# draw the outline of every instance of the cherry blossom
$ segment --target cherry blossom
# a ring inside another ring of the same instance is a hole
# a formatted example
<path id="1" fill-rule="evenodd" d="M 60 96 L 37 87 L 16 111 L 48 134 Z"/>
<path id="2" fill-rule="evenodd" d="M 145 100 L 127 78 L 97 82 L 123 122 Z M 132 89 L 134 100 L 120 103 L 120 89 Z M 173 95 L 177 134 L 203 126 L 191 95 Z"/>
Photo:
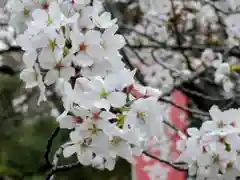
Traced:
<path id="1" fill-rule="evenodd" d="M 144 145 L 150 137 L 160 141 L 163 131 L 163 124 L 167 115 L 166 107 L 159 102 L 165 91 L 169 91 L 180 81 L 186 81 L 194 74 L 206 66 L 214 69 L 214 82 L 221 83 L 226 93 L 231 92 L 235 86 L 231 80 L 231 74 L 233 70 L 231 63 L 225 61 L 226 54 L 216 53 L 212 50 L 203 47 L 203 52 L 199 53 L 199 57 L 188 57 L 183 53 L 173 53 L 169 50 L 144 50 L 139 53 L 138 59 L 144 59 L 139 64 L 139 69 L 128 70 L 122 60 L 124 54 L 119 52 L 123 49 L 150 42 L 146 38 L 140 41 L 136 36 L 142 33 L 141 25 L 137 25 L 129 37 L 118 34 L 119 26 L 116 19 L 108 12 L 104 10 L 100 1 L 94 1 L 92 6 L 89 0 L 76 0 L 46 1 L 21 0 L 8 2 L 7 8 L 11 14 L 11 23 L 19 28 L 17 43 L 24 51 L 23 61 L 26 66 L 20 73 L 20 77 L 25 83 L 26 88 L 38 87 L 40 91 L 38 103 L 48 100 L 45 91 L 50 85 L 56 88 L 61 96 L 64 112 L 56 118 L 60 128 L 69 130 L 69 140 L 63 148 L 63 155 L 66 159 L 75 153 L 80 164 L 113 170 L 118 157 L 125 158 L 129 163 L 135 164 L 135 156 L 139 155 L 146 150 Z M 183 135 L 179 145 L 183 151 L 177 161 L 186 163 L 191 174 L 197 174 L 198 178 L 220 178 L 230 179 L 239 175 L 239 161 L 240 141 L 238 120 L 240 109 L 229 109 L 222 112 L 217 106 L 212 106 L 209 111 L 210 120 L 204 121 L 200 129 L 194 128 L 187 128 L 188 137 Z M 154 0 L 148 1 L 140 0 L 140 8 L 147 13 L 144 21 L 151 22 L 160 22 L 154 26 L 149 27 L 149 36 L 154 36 L 157 40 L 148 45 L 168 45 L 173 49 L 177 49 L 181 45 L 186 48 L 191 44 L 191 38 L 186 35 L 185 42 L 181 43 L 179 39 L 173 38 L 171 34 L 177 34 L 176 28 L 190 30 L 193 26 L 193 21 L 200 26 L 200 32 L 205 32 L 208 28 L 216 31 L 220 28 L 214 25 L 219 20 L 211 4 L 185 3 L 177 1 L 172 4 L 169 0 L 160 1 Z M 239 14 L 231 14 L 226 18 L 227 34 L 227 47 L 239 45 L 238 18 Z M 174 13 L 180 16 L 177 21 L 185 21 L 186 28 L 181 23 L 175 26 L 175 32 L 168 32 Z M 200 43 L 207 41 L 211 42 L 220 39 L 220 36 L 204 37 L 194 39 Z M 144 75 L 142 84 L 148 84 L 155 87 L 142 86 L 136 79 L 138 70 Z M 234 1 L 226 1 L 232 10 L 237 8 L 238 3 Z M 133 57 L 134 53 L 125 52 L 127 56 Z M 153 178 L 159 175 L 152 173 Z M 185 12 L 189 8 L 193 12 Z M 134 62 L 134 57 L 129 59 Z M 168 98 L 163 100 L 168 103 Z M 154 167 L 156 171 L 160 167 Z M 172 64 L 168 63 L 169 58 Z M 138 39 L 138 44 L 134 40 Z M 175 104 L 170 99 L 170 103 Z"/>

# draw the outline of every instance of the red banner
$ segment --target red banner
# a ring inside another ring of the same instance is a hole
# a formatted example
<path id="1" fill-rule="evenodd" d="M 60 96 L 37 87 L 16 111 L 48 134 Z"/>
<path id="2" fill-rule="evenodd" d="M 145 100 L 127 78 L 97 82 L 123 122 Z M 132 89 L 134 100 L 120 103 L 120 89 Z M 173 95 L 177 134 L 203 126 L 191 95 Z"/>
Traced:
<path id="1" fill-rule="evenodd" d="M 133 179 L 138 180 L 176 180 L 176 176 L 178 180 L 185 180 L 186 176 L 184 172 L 181 172 L 174 169 L 165 164 L 161 163 L 146 156 L 144 155 L 137 157 L 137 162 L 133 169 Z M 169 160 L 174 160 L 179 156 L 179 152 L 176 147 L 176 143 L 179 138 L 178 133 L 171 129 L 167 127 L 164 130 L 163 137 L 159 145 L 155 147 L 152 146 L 150 140 L 149 146 L 150 152 L 155 155 L 162 159 Z M 169 121 L 173 124 L 180 130 L 184 131 L 187 123 L 187 116 L 186 112 L 174 106 L 169 106 Z M 176 90 L 171 95 L 173 101 L 177 104 L 187 106 L 187 97 L 180 92 Z"/>

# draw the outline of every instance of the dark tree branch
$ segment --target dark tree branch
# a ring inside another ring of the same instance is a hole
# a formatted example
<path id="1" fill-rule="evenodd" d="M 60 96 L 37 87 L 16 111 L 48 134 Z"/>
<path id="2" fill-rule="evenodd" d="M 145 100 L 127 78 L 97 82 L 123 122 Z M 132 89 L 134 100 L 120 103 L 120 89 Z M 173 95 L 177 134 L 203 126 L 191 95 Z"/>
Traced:
<path id="1" fill-rule="evenodd" d="M 50 156 L 49 158 L 50 155 L 53 143 L 54 140 L 58 134 L 60 130 L 60 127 L 57 127 L 50 138 L 49 139 L 46 147 L 46 151 L 44 156 L 46 163 L 45 167 L 48 168 L 52 167 L 52 164 L 50 160 Z"/>
<path id="2" fill-rule="evenodd" d="M 0 55 L 3 54 L 13 52 L 22 52 L 22 51 L 21 47 L 17 46 L 11 46 L 7 49 L 4 49 L 0 50 Z"/>
<path id="3" fill-rule="evenodd" d="M 159 101 L 170 104 L 180 109 L 192 114 L 196 114 L 204 117 L 210 117 L 209 113 L 196 110 L 196 109 L 189 108 L 185 106 L 183 106 L 179 104 L 173 102 L 173 101 L 166 99 L 163 97 L 159 97 L 158 100 Z"/>
<path id="4" fill-rule="evenodd" d="M 206 49 L 210 49 L 214 52 L 224 53 L 228 47 L 224 45 L 217 45 L 199 44 L 191 44 L 191 46 L 183 45 L 180 46 L 176 45 L 171 45 L 164 43 L 166 42 L 161 42 L 148 35 L 145 33 L 140 32 L 132 27 L 120 24 L 120 26 L 122 29 L 126 29 L 136 33 L 137 34 L 148 39 L 149 40 L 157 44 L 150 45 L 146 44 L 134 45 L 126 45 L 134 49 L 150 48 L 157 49 L 163 49 L 177 51 L 181 51 L 179 52 L 186 51 L 195 51 L 202 52 Z M 234 56 L 240 58 L 240 49 L 236 47 L 234 48 L 232 48 L 228 53 L 229 56 Z"/>
<path id="5" fill-rule="evenodd" d="M 143 154 L 153 159 L 159 161 L 157 162 L 163 163 L 179 171 L 185 171 L 186 173 L 187 169 L 186 168 L 182 168 L 179 166 L 166 160 L 161 159 L 151 154 L 146 151 L 144 151 Z"/>
<path id="6" fill-rule="evenodd" d="M 0 72 L 4 74 L 7 74 L 11 76 L 15 75 L 15 71 L 9 66 L 5 65 L 1 65 L 3 66 L 0 66 Z"/>
<path id="7" fill-rule="evenodd" d="M 49 174 L 47 176 L 45 180 L 52 180 L 53 175 L 57 173 L 57 172 L 61 172 L 65 171 L 79 167 L 83 166 L 79 163 L 81 162 L 76 162 L 71 164 L 59 166 L 53 168 Z"/>

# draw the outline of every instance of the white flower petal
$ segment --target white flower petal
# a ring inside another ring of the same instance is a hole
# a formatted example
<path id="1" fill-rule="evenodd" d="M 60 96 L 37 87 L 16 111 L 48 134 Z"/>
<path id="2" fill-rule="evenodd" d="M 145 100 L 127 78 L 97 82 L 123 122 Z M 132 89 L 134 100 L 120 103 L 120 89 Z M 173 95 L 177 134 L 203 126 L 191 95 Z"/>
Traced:
<path id="1" fill-rule="evenodd" d="M 73 155 L 75 153 L 76 153 L 77 150 L 76 145 L 71 145 L 73 146 L 68 146 L 63 149 L 63 156 L 65 157 L 69 157 Z"/>
<path id="2" fill-rule="evenodd" d="M 109 94 L 107 98 L 107 99 L 112 106 L 118 108 L 123 107 L 126 103 L 126 101 L 127 95 L 121 92 L 113 92 Z"/>
<path id="3" fill-rule="evenodd" d="M 79 162 L 85 166 L 86 166 L 90 165 L 93 157 L 92 154 L 92 152 L 88 150 L 85 150 L 87 151 L 82 154 L 77 154 L 77 159 L 78 157 Z"/>
<path id="4" fill-rule="evenodd" d="M 26 88 L 32 88 L 36 86 L 37 86 L 38 83 L 36 77 L 36 71 L 35 73 L 34 69 L 24 69 L 20 74 L 20 79 L 22 79 L 26 84 Z"/>
<path id="5" fill-rule="evenodd" d="M 88 67 L 92 65 L 93 65 L 94 60 L 93 62 L 93 60 L 88 54 L 79 52 L 73 59 L 75 64 L 83 67 Z"/>
<path id="6" fill-rule="evenodd" d="M 53 69 L 51 71 L 50 69 L 47 73 L 45 77 L 44 82 L 46 85 L 50 85 L 54 83 L 58 78 L 59 72 L 57 70 Z"/>
<path id="7" fill-rule="evenodd" d="M 35 10 L 34 10 L 32 14 L 33 20 L 39 22 L 43 22 L 48 20 L 48 14 L 46 13 L 47 12 L 41 9 L 37 9 Z"/>
<path id="8" fill-rule="evenodd" d="M 103 39 L 106 40 L 110 40 L 108 38 L 112 36 L 117 32 L 118 28 L 119 28 L 117 24 L 114 25 L 105 30 L 102 36 Z"/>
<path id="9" fill-rule="evenodd" d="M 85 40 L 86 44 L 99 44 L 100 42 L 101 33 L 99 31 L 91 30 L 87 32 L 85 36 Z"/>
<path id="10" fill-rule="evenodd" d="M 71 79 L 69 78 L 75 75 L 75 69 L 71 67 L 66 67 L 68 68 L 61 68 L 60 73 L 60 77 L 66 80 L 67 80 Z"/>
<path id="11" fill-rule="evenodd" d="M 77 133 L 79 132 L 73 131 L 71 133 L 70 131 L 69 137 L 70 135 L 70 140 L 74 143 L 78 143 L 82 141 L 82 137 Z"/>
<path id="12" fill-rule="evenodd" d="M 110 103 L 105 99 L 101 99 L 101 100 L 94 102 L 94 105 L 98 108 L 100 109 L 103 108 L 107 110 L 111 109 L 110 108 Z"/>
<path id="13" fill-rule="evenodd" d="M 73 117 L 68 115 L 64 116 L 59 116 L 57 119 L 57 120 L 59 123 L 59 127 L 62 129 L 71 129 L 75 127 L 75 123 L 73 123 Z"/>
<path id="14" fill-rule="evenodd" d="M 34 64 L 37 58 L 37 52 L 33 51 L 34 52 L 25 52 L 23 55 L 23 60 L 27 68 L 29 68 L 33 67 Z"/>
<path id="15" fill-rule="evenodd" d="M 193 137 L 195 136 L 199 136 L 200 134 L 199 130 L 196 128 L 188 128 L 187 131 L 188 135 L 189 135 Z"/>
<path id="16" fill-rule="evenodd" d="M 115 35 L 111 37 L 108 37 L 112 39 L 110 39 L 106 42 L 106 46 L 109 48 L 114 50 L 114 49 L 116 50 L 121 48 L 126 44 L 125 40 L 122 35 Z"/>
<path id="17" fill-rule="evenodd" d="M 197 166 L 194 164 L 190 166 L 188 170 L 189 175 L 191 176 L 195 176 L 197 172 Z"/>
<path id="18" fill-rule="evenodd" d="M 92 44 L 94 45 L 89 45 L 88 48 L 87 52 L 91 57 L 96 58 L 100 60 L 101 60 L 103 56 L 103 52 L 104 52 L 100 45 Z"/>
<path id="19" fill-rule="evenodd" d="M 203 123 L 201 129 L 201 131 L 206 132 L 210 132 L 216 129 L 217 129 L 217 125 L 216 122 L 212 121 L 207 121 Z"/>
<path id="20" fill-rule="evenodd" d="M 38 59 L 41 67 L 45 69 L 53 69 L 56 63 L 56 60 L 55 60 L 53 52 L 52 53 L 51 49 L 48 49 L 46 48 L 42 50 L 39 55 Z"/>
<path id="21" fill-rule="evenodd" d="M 59 19 L 60 21 L 62 16 L 61 11 L 58 4 L 56 3 L 58 2 L 52 2 L 49 7 L 49 14 L 51 18 L 51 19 L 59 21 Z"/>
<path id="22" fill-rule="evenodd" d="M 109 171 L 110 169 L 110 171 L 114 169 L 116 162 L 117 161 L 113 158 L 107 158 L 106 163 L 105 161 L 105 166 Z"/>

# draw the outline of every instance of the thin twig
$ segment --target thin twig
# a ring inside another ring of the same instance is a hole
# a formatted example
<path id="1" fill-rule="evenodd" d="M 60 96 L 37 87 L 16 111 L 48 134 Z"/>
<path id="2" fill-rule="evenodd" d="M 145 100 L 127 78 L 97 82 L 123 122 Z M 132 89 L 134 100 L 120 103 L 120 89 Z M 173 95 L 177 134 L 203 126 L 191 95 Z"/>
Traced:
<path id="1" fill-rule="evenodd" d="M 54 178 L 52 178 L 54 174 L 58 173 L 56 172 L 61 172 L 65 171 L 79 167 L 81 167 L 81 166 L 80 162 L 76 162 L 71 164 L 58 166 L 52 169 L 51 171 L 47 176 L 45 180 L 51 180 Z"/>
<path id="2" fill-rule="evenodd" d="M 153 159 L 158 161 L 159 162 L 163 163 L 170 166 L 171 167 L 179 171 L 187 171 L 187 169 L 186 168 L 182 168 L 179 166 L 175 165 L 175 164 L 170 162 L 166 160 L 161 159 L 157 157 L 146 151 L 144 151 L 143 154 Z"/>
<path id="3" fill-rule="evenodd" d="M 58 134 L 60 130 L 60 127 L 57 127 L 49 139 L 46 147 L 46 151 L 44 157 L 46 162 L 46 166 L 48 167 L 52 167 L 52 163 L 50 161 L 49 157 L 53 143 L 54 140 Z"/>
<path id="4" fill-rule="evenodd" d="M 191 44 L 191 46 L 185 45 L 180 46 L 180 47 L 176 45 L 171 45 L 164 42 L 159 41 L 148 35 L 137 30 L 133 27 L 121 24 L 120 23 L 120 27 L 123 29 L 126 29 L 136 33 L 137 34 L 146 38 L 156 44 L 150 45 L 144 45 L 146 44 L 138 45 L 126 45 L 134 49 L 151 48 L 156 49 L 160 49 L 162 48 L 167 50 L 182 51 L 191 51 L 196 50 L 200 52 L 202 52 L 206 49 L 210 49 L 214 52 L 224 53 L 228 47 L 224 45 L 214 45 L 196 44 Z M 235 48 L 228 52 L 230 56 L 240 57 L 240 50 L 239 48 Z"/>
<path id="5" fill-rule="evenodd" d="M 223 101 L 230 100 L 234 97 L 231 97 L 217 98 L 203 94 L 196 91 L 190 90 L 186 88 L 182 87 L 178 88 L 184 92 L 194 95 L 195 95 L 202 98 L 206 100 L 217 101 Z"/>
<path id="6" fill-rule="evenodd" d="M 210 117 L 209 113 L 196 110 L 196 109 L 189 108 L 185 106 L 183 106 L 179 104 L 173 102 L 173 101 L 166 99 L 163 97 L 159 97 L 158 100 L 159 101 L 163 102 L 168 103 L 178 108 L 190 113 L 194 114 L 198 114 L 198 115 Z"/>

